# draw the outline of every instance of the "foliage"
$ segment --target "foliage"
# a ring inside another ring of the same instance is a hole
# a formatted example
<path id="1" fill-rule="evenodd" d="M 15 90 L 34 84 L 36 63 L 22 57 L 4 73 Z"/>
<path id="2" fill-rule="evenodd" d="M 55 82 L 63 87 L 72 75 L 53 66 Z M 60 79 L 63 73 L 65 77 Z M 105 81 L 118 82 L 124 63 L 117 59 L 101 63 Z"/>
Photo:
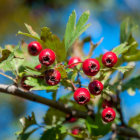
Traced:
<path id="1" fill-rule="evenodd" d="M 66 119 L 66 115 L 73 115 L 63 113 L 59 110 L 57 110 L 51 107 L 47 110 L 42 123 L 44 125 L 39 125 L 36 120 L 34 113 L 30 116 L 20 119 L 22 126 L 22 130 L 16 134 L 18 135 L 17 140 L 27 140 L 32 133 L 41 128 L 43 128 L 43 132 L 40 137 L 40 140 L 45 140 L 46 138 L 50 140 L 60 139 L 63 140 L 68 134 L 77 139 L 83 139 L 86 137 L 90 139 L 97 139 L 106 135 L 111 131 L 111 123 L 106 124 L 101 120 L 102 103 L 103 99 L 110 98 L 116 99 L 118 98 L 117 94 L 120 89 L 123 91 L 128 90 L 132 92 L 140 88 L 139 86 L 140 76 L 134 77 L 133 78 L 131 74 L 135 68 L 134 66 L 130 66 L 128 62 L 137 61 L 140 59 L 139 54 L 138 44 L 132 35 L 133 29 L 135 26 L 130 23 L 130 20 L 125 20 L 121 25 L 120 44 L 112 50 L 118 56 L 119 62 L 114 67 L 110 68 L 106 68 L 101 64 L 101 69 L 99 73 L 94 77 L 88 77 L 84 75 L 82 69 L 82 65 L 78 65 L 78 66 L 72 69 L 68 68 L 67 63 L 67 58 L 72 55 L 70 50 L 73 48 L 73 44 L 77 41 L 80 42 L 78 39 L 83 32 L 90 26 L 90 24 L 86 24 L 89 18 L 90 13 L 87 11 L 83 13 L 76 24 L 76 13 L 77 12 L 73 11 L 69 18 L 66 28 L 64 38 L 62 41 L 59 37 L 52 33 L 48 27 L 41 28 L 41 34 L 36 33 L 30 25 L 26 24 L 25 25 L 29 33 L 18 32 L 18 35 L 22 35 L 33 39 L 41 43 L 43 49 L 47 48 L 51 49 L 55 52 L 56 56 L 56 60 L 53 65 L 48 67 L 42 66 L 41 70 L 36 70 L 35 67 L 39 63 L 38 56 L 29 56 L 27 49 L 27 44 L 23 42 L 16 46 L 10 45 L 4 47 L 6 48 L 0 50 L 1 55 L 0 62 L 0 69 L 4 72 L 11 71 L 14 75 L 14 84 L 20 87 L 22 79 L 25 75 L 29 77 L 25 80 L 25 84 L 31 86 L 31 90 L 46 90 L 47 93 L 52 92 L 53 99 L 57 102 L 62 103 L 67 107 L 70 107 L 79 111 L 88 111 L 88 105 L 81 106 L 74 101 L 72 97 L 73 95 L 73 83 L 77 87 L 87 87 L 83 81 L 89 81 L 95 79 L 99 80 L 104 83 L 104 90 L 101 97 L 98 98 L 92 95 L 89 104 L 93 108 L 97 105 L 97 112 L 94 113 L 94 119 L 90 115 L 86 118 L 77 118 L 77 122 L 73 123 L 69 123 Z M 59 85 L 54 86 L 50 86 L 46 84 L 43 77 L 46 70 L 51 68 L 58 70 L 61 74 L 61 80 Z M 70 90 L 68 94 L 63 94 L 63 96 L 59 96 L 60 98 L 56 101 L 57 94 L 59 87 Z M 128 125 L 132 127 L 137 123 L 139 125 L 139 115 L 130 119 Z M 71 132 L 76 126 L 80 130 L 79 134 L 75 136 Z M 118 114 L 116 120 L 115 124 L 120 125 L 121 119 Z M 120 113 L 118 107 L 119 105 L 115 105 L 114 108 L 116 108 L 117 113 Z M 111 75 L 117 71 L 118 74 L 115 78 Z M 102 53 L 97 59 L 101 63 Z M 34 125 L 37 126 L 29 131 L 29 127 Z M 82 55 L 85 53 L 82 53 L 81 57 L 85 58 L 87 57 Z M 128 78 L 131 80 L 126 80 Z M 128 77 L 131 76 L 131 79 Z M 113 81 L 113 84 L 110 83 Z"/>

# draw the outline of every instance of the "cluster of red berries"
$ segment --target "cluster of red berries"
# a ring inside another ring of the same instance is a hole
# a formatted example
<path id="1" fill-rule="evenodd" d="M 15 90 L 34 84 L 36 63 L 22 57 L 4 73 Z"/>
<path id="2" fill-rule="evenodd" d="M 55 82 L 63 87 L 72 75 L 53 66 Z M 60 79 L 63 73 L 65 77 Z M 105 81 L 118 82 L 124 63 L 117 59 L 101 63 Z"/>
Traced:
<path id="1" fill-rule="evenodd" d="M 88 103 L 90 99 L 90 93 L 94 95 L 95 96 L 100 95 L 103 89 L 103 83 L 102 85 L 101 81 L 95 80 L 91 82 L 90 82 L 88 86 L 88 90 L 85 88 L 78 88 L 74 93 L 74 98 L 77 103 L 82 105 Z M 91 58 L 84 60 L 82 67 L 84 74 L 88 76 L 94 76 L 98 73 L 100 69 L 100 65 L 98 61 L 98 60 Z M 113 67 L 117 62 L 117 57 L 115 53 L 111 52 L 108 52 L 104 54 L 102 58 L 102 63 L 107 67 Z M 102 117 L 105 122 L 110 122 L 114 120 L 116 115 L 115 116 L 115 111 L 107 105 L 106 104 L 102 113 Z M 70 65 L 70 69 L 71 68 L 75 67 L 78 63 L 79 62 L 81 62 L 81 59 L 77 57 L 74 57 L 70 59 L 68 64 Z M 75 63 L 73 66 L 72 63 Z"/>
<path id="2" fill-rule="evenodd" d="M 43 65 L 48 66 L 52 65 L 55 61 L 56 56 L 54 52 L 55 51 L 53 51 L 50 49 L 43 49 L 40 43 L 36 41 L 32 41 L 34 42 L 29 43 L 28 47 L 28 51 L 30 55 L 35 56 L 39 55 L 39 58 L 40 64 L 35 67 L 36 70 L 40 70 L 42 66 Z M 45 80 L 47 84 L 52 86 L 58 84 L 60 82 L 61 76 L 60 72 L 55 69 L 48 69 L 50 70 L 46 70 L 44 77 Z M 27 79 L 27 75 L 26 77 L 23 77 L 22 82 L 22 87 L 27 90 L 28 90 L 32 87 L 27 85 L 23 82 Z"/>
<path id="3" fill-rule="evenodd" d="M 39 58 L 40 64 L 35 67 L 36 70 L 40 70 L 42 66 L 43 65 L 48 66 L 52 65 L 55 61 L 56 56 L 54 52 L 50 49 L 43 49 L 40 43 L 36 41 L 32 41 L 28 46 L 28 50 L 29 54 L 35 56 L 39 55 Z M 96 96 L 101 94 L 101 93 L 103 89 L 103 85 L 100 81 L 96 80 L 90 82 L 88 86 L 89 91 L 85 88 L 78 88 L 74 93 L 74 98 L 77 103 L 82 105 L 87 103 L 90 99 L 90 93 Z M 79 63 L 84 63 L 82 65 L 82 69 L 86 76 L 94 76 L 98 73 L 100 69 L 100 65 L 98 61 L 98 60 L 91 58 L 87 59 L 83 62 L 81 60 L 79 57 L 73 57 L 68 61 L 69 68 L 73 68 L 79 64 Z M 52 86 L 57 84 L 60 82 L 61 76 L 60 72 L 58 70 L 54 69 L 50 69 L 45 72 L 44 78 L 47 84 Z M 102 63 L 107 67 L 113 67 L 117 62 L 117 57 L 115 53 L 111 52 L 108 52 L 104 54 L 102 58 Z M 110 122 L 110 121 L 114 120 L 115 116 L 115 111 L 111 108 L 105 108 L 102 113 L 103 120 L 106 122 Z M 27 84 L 23 85 L 26 86 L 26 85 Z"/>

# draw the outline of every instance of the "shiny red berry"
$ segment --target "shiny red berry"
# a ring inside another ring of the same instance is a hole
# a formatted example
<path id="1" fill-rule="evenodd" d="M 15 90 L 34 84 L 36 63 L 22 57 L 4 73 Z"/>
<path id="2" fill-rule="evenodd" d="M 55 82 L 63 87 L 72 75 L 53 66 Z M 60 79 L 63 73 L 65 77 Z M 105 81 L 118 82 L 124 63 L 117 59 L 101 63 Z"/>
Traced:
<path id="1" fill-rule="evenodd" d="M 41 44 L 39 42 L 35 41 L 34 41 L 28 44 L 28 50 L 29 54 L 35 56 L 39 55 L 40 51 L 41 53 L 42 48 Z"/>
<path id="2" fill-rule="evenodd" d="M 98 61 L 96 59 L 90 58 L 88 59 L 86 59 L 83 63 L 83 64 L 82 68 L 84 73 L 89 76 L 93 76 L 97 74 L 100 69 L 100 65 Z"/>
<path id="3" fill-rule="evenodd" d="M 116 64 L 118 59 L 115 53 L 113 52 L 108 52 L 104 54 L 102 58 L 102 63 L 107 67 L 112 67 Z"/>
<path id="4" fill-rule="evenodd" d="M 115 118 L 116 117 L 116 113 L 115 112 L 112 108 L 108 107 L 109 108 L 105 108 L 102 112 L 102 118 L 104 122 L 112 122 Z"/>
<path id="5" fill-rule="evenodd" d="M 87 103 L 88 101 L 89 103 L 90 98 L 90 94 L 88 90 L 84 88 L 78 88 L 74 93 L 74 98 L 77 103 L 82 105 Z"/>
<path id="6" fill-rule="evenodd" d="M 107 99 L 103 100 L 102 105 L 103 108 L 112 107 L 113 105 L 113 101 L 111 100 L 105 100 Z"/>
<path id="7" fill-rule="evenodd" d="M 74 57 L 70 58 L 68 62 L 69 68 L 73 68 L 79 64 L 78 62 L 82 62 L 80 58 L 78 57 Z M 75 63 L 77 64 L 72 64 Z"/>
<path id="8" fill-rule="evenodd" d="M 52 85 L 52 86 L 56 85 L 60 82 L 61 76 L 60 72 L 54 69 L 50 69 L 46 71 L 45 74 L 45 80 L 48 85 Z"/>
<path id="9" fill-rule="evenodd" d="M 26 81 L 28 77 L 32 77 L 30 76 L 24 76 L 21 80 L 21 87 L 26 90 L 30 90 L 32 87 L 33 89 L 33 87 L 26 84 L 25 81 Z"/>
<path id="10" fill-rule="evenodd" d="M 74 135 L 78 135 L 80 131 L 78 128 L 76 128 L 72 130 L 72 134 Z"/>
<path id="11" fill-rule="evenodd" d="M 39 60 L 41 64 L 48 66 L 54 63 L 56 57 L 54 52 L 50 49 L 44 49 L 44 51 L 43 49 L 39 55 Z"/>
<path id="12" fill-rule="evenodd" d="M 42 66 L 43 65 L 39 64 L 35 67 L 36 70 L 40 70 Z"/>
<path id="13" fill-rule="evenodd" d="M 101 94 L 101 93 L 103 89 L 103 85 L 100 81 L 96 80 L 92 81 L 94 82 L 90 82 L 90 85 L 89 83 L 88 88 L 91 94 L 96 95 L 94 96 Z"/>

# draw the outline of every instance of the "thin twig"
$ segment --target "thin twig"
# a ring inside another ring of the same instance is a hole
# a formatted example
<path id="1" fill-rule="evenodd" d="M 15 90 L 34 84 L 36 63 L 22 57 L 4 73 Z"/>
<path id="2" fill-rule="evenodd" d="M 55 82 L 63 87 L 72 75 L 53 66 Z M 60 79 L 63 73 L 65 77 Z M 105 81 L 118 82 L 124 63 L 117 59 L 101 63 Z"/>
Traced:
<path id="1" fill-rule="evenodd" d="M 77 63 L 73 63 L 69 65 L 65 66 L 65 68 L 68 68 L 75 64 L 79 64 L 84 62 L 75 62 Z"/>
<path id="2" fill-rule="evenodd" d="M 1 72 L 0 73 L 0 74 L 7 78 L 11 80 L 15 83 L 17 83 L 15 79 L 12 78 L 12 77 Z"/>
<path id="3" fill-rule="evenodd" d="M 99 46 L 102 42 L 104 38 L 102 37 L 99 42 L 95 44 L 91 41 L 90 42 L 90 51 L 87 57 L 88 58 L 90 58 L 92 56 L 93 52 L 97 46 Z"/>

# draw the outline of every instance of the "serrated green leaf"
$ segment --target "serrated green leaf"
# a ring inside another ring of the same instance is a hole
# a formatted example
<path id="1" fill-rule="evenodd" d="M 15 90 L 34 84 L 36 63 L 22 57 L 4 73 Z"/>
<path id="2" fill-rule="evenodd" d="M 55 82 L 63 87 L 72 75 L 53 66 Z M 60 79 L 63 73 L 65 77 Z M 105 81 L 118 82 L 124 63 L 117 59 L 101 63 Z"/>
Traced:
<path id="1" fill-rule="evenodd" d="M 132 67 L 134 66 L 128 66 L 130 65 L 126 66 L 122 66 L 118 67 L 113 67 L 113 69 L 115 69 L 124 74 L 126 72 L 134 68 Z"/>
<path id="2" fill-rule="evenodd" d="M 130 88 L 132 88 L 134 91 L 137 87 L 137 89 L 140 89 L 139 82 L 140 84 L 140 76 L 136 76 L 138 77 L 135 77 L 131 79 L 127 82 L 122 85 L 122 90 L 124 91 Z"/>
<path id="3" fill-rule="evenodd" d="M 40 30 L 42 31 L 41 34 L 41 38 L 43 42 L 42 44 L 44 48 L 48 48 L 53 50 L 55 52 L 57 61 L 60 62 L 64 61 L 66 58 L 66 53 L 64 43 L 64 41 L 61 42 L 59 38 L 55 35 L 50 32 L 49 28 L 45 27 L 44 27 Z"/>
<path id="4" fill-rule="evenodd" d="M 75 10 L 73 11 L 72 12 L 72 13 L 69 17 L 69 18 L 68 22 L 66 26 L 65 37 L 64 38 L 66 50 L 67 50 L 70 42 L 75 30 L 76 14 Z"/>
<path id="5" fill-rule="evenodd" d="M 62 135 L 61 131 L 61 127 L 63 126 L 58 125 L 55 127 L 51 127 L 53 128 L 48 129 L 45 131 L 44 132 L 41 137 L 40 140 L 46 140 L 46 138 L 49 140 L 63 140 L 65 137 L 66 136 L 64 132 Z"/>
<path id="6" fill-rule="evenodd" d="M 25 25 L 30 34 L 38 38 L 39 38 L 39 35 L 33 30 L 31 26 L 25 23 Z"/>
<path id="7" fill-rule="evenodd" d="M 132 44 L 128 45 L 126 44 L 128 43 L 123 43 L 113 49 L 112 52 L 113 52 L 118 56 L 121 54 L 126 53 L 131 47 L 137 43 L 138 42 L 133 42 Z"/>
<path id="8" fill-rule="evenodd" d="M 76 19 L 76 15 L 75 11 L 73 11 L 69 18 L 66 28 L 64 39 L 66 51 L 68 51 L 68 50 L 79 36 L 91 25 L 89 24 L 85 25 L 88 19 L 89 19 L 89 15 L 90 15 L 89 11 L 84 12 L 81 16 L 76 26 L 75 27 Z"/>
<path id="9" fill-rule="evenodd" d="M 56 68 L 56 71 L 57 69 L 60 73 L 61 75 L 61 79 L 62 77 L 63 79 L 68 77 L 67 74 L 66 70 L 64 65 L 60 64 L 58 64 Z"/>
<path id="10" fill-rule="evenodd" d="M 21 132 L 17 132 L 16 134 L 18 135 L 22 134 L 31 126 L 37 124 L 35 117 L 35 113 L 34 115 L 33 111 L 31 116 L 24 117 L 20 119 L 20 121 L 22 125 L 23 128 L 22 128 Z"/>
<path id="11" fill-rule="evenodd" d="M 120 41 L 121 43 L 128 42 L 130 38 L 131 35 L 132 37 L 132 33 L 134 30 L 135 29 L 139 26 L 135 25 L 134 26 L 133 20 L 129 19 L 131 18 L 126 18 L 126 20 L 125 18 L 121 24 L 120 29 Z"/>
<path id="12" fill-rule="evenodd" d="M 58 110 L 53 108 L 49 108 L 45 115 L 44 120 L 45 124 L 47 125 L 51 125 L 55 124 L 59 121 L 60 121 L 65 117 L 65 113 L 62 112 Z"/>
<path id="13" fill-rule="evenodd" d="M 49 86 L 45 83 L 44 79 L 40 78 L 38 78 L 28 77 L 26 81 L 24 82 L 28 85 L 29 85 L 34 87 L 30 89 L 33 90 L 54 90 L 58 89 L 58 88 L 57 84 L 56 86 Z"/>
<path id="14" fill-rule="evenodd" d="M 26 68 L 25 72 L 29 75 L 41 75 L 41 72 L 27 68 Z"/>
<path id="15" fill-rule="evenodd" d="M 32 133 L 34 133 L 37 129 L 36 128 L 26 133 L 24 133 L 20 134 L 17 138 L 17 140 L 28 140 L 28 139 Z"/>
<path id="16" fill-rule="evenodd" d="M 84 26 L 78 31 L 76 27 L 76 31 L 74 33 L 73 37 L 71 38 L 71 42 L 69 43 L 69 47 L 72 46 L 72 45 L 77 38 L 78 40 L 78 38 L 83 32 L 87 30 L 87 28 L 92 24 L 88 24 Z"/>
<path id="17" fill-rule="evenodd" d="M 19 46 L 16 46 L 13 50 L 13 52 L 11 52 L 7 59 L 6 59 L 0 63 L 0 69 L 4 71 L 12 71 L 13 73 L 13 74 L 17 75 L 17 70 L 18 62 L 16 65 L 15 62 L 16 64 L 15 59 L 17 58 L 14 58 L 15 54 L 15 53 L 17 50 L 18 48 L 19 50 Z"/>
<path id="18" fill-rule="evenodd" d="M 89 18 L 90 14 L 90 12 L 89 11 L 85 11 L 80 17 L 77 23 L 76 28 L 77 31 L 80 32 L 81 28 L 85 25 Z"/>
<path id="19" fill-rule="evenodd" d="M 23 35 L 34 39 L 40 42 L 41 42 L 40 38 L 37 37 L 33 35 L 26 33 L 24 33 L 20 31 L 18 31 L 17 35 Z"/>

